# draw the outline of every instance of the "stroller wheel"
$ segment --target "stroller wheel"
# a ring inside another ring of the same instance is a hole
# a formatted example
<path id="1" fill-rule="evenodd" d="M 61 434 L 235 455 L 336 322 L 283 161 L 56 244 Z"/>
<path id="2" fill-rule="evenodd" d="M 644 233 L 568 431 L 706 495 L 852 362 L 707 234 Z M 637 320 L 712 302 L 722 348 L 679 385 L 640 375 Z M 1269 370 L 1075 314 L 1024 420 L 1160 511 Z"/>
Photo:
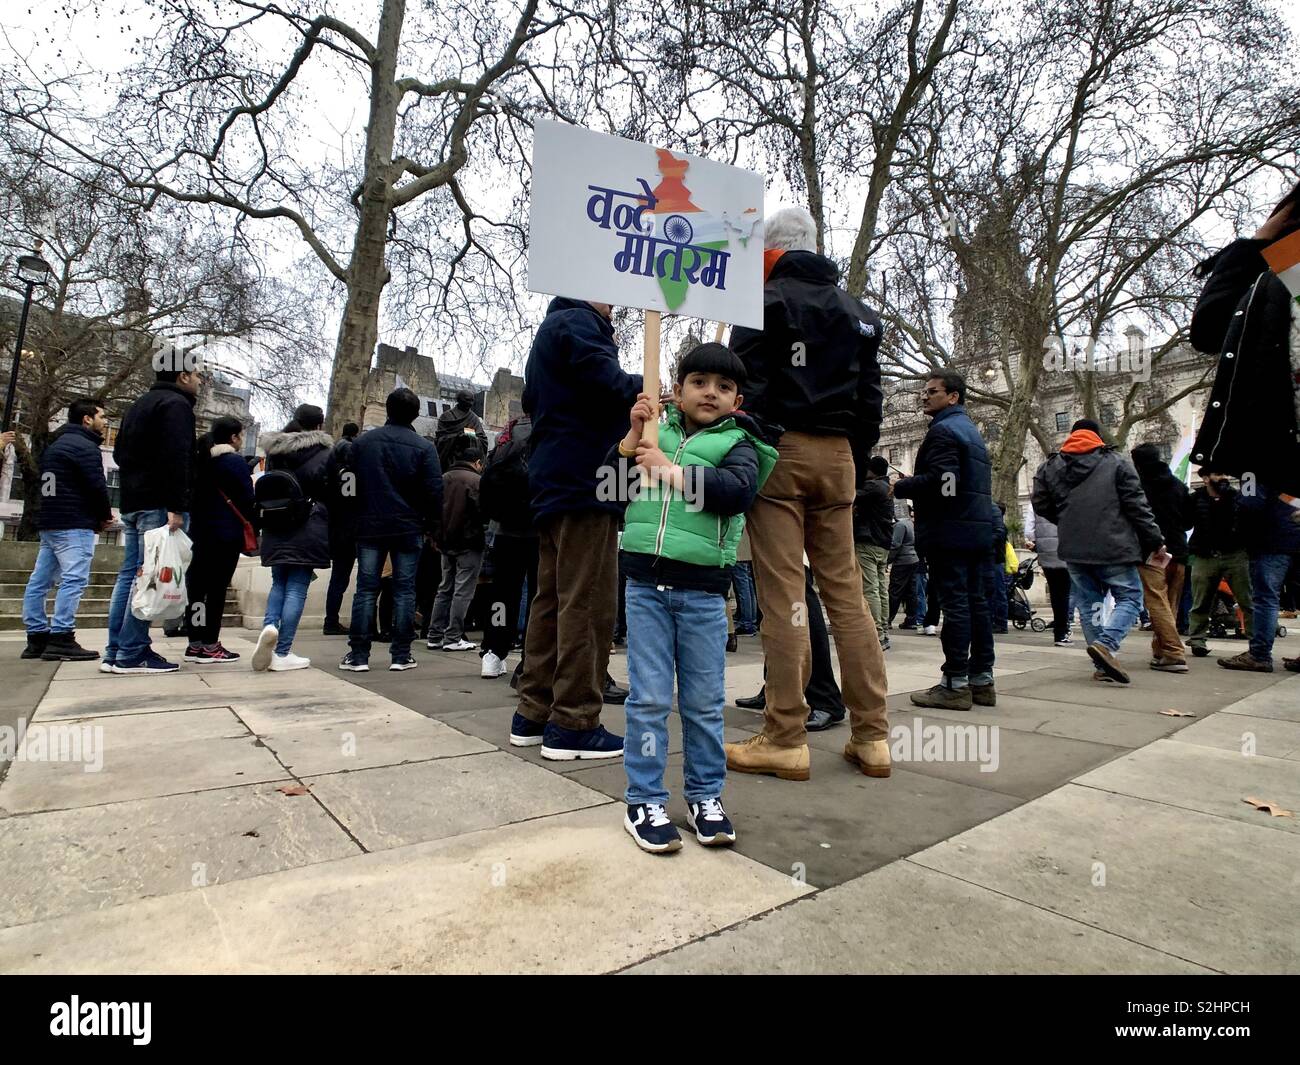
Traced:
<path id="1" fill-rule="evenodd" d="M 1046 630 L 1047 624 L 1043 619 L 1035 617 L 1031 621 L 1030 625 L 1033 632 L 1040 633 Z"/>
<path id="2" fill-rule="evenodd" d="M 1026 622 L 1021 620 L 1017 620 L 1012 623 L 1017 630 L 1022 631 L 1026 628 Z"/>
<path id="3" fill-rule="evenodd" d="M 1279 625 L 1277 631 L 1277 638 L 1285 638 L 1287 635 L 1287 630 L 1285 626 Z"/>

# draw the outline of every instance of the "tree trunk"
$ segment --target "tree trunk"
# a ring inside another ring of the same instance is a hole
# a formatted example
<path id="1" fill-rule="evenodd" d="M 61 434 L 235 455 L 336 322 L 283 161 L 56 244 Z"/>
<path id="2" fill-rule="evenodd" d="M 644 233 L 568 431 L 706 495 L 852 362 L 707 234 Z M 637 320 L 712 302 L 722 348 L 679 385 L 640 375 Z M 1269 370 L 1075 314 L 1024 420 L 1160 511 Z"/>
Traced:
<path id="1" fill-rule="evenodd" d="M 347 421 L 360 421 L 365 402 L 365 384 L 378 339 L 378 324 L 381 296 L 390 276 L 385 261 L 391 203 L 393 154 L 397 107 L 401 97 L 396 85 L 396 70 L 405 0 L 384 0 L 379 22 L 375 61 L 372 66 L 369 116 L 362 182 L 359 199 L 359 218 L 347 274 L 348 294 L 339 334 L 329 392 L 327 430 L 337 437 Z"/>
<path id="2" fill-rule="evenodd" d="M 1044 367 L 1044 342 L 1049 333 L 1049 326 L 1026 321 L 1022 327 L 1018 339 L 1020 345 L 1019 372 L 1013 388 L 1010 407 L 1005 413 L 998 449 L 993 461 L 993 499 L 1005 503 L 1011 510 L 1018 497 L 1018 476 L 1033 415 L 1033 404 Z"/>

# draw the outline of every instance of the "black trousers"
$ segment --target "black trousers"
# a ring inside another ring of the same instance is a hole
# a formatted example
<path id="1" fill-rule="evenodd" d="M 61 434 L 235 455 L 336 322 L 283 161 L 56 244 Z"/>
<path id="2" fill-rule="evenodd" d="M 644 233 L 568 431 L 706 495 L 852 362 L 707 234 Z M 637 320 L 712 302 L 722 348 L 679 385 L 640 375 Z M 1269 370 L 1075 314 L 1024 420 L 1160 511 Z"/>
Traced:
<path id="1" fill-rule="evenodd" d="M 992 674 L 995 654 L 989 596 L 990 568 L 986 552 L 949 552 L 941 559 L 929 559 L 930 580 L 927 596 L 943 609 L 944 624 L 940 634 L 945 657 L 943 673 L 950 678 Z"/>
<path id="2" fill-rule="evenodd" d="M 538 584 L 538 540 L 534 537 L 514 537 L 498 533 L 491 548 L 492 562 L 492 580 L 484 630 L 483 649 L 504 660 L 508 655 L 518 629 L 520 603 L 525 577 L 532 597 Z"/>
<path id="3" fill-rule="evenodd" d="M 197 542 L 194 546 L 191 564 L 186 573 L 186 582 L 188 602 L 185 614 L 185 630 L 190 643 L 211 644 L 218 642 L 227 591 L 240 556 L 240 546 Z"/>
<path id="4" fill-rule="evenodd" d="M 626 615 L 626 586 L 627 580 L 625 562 L 625 553 L 620 549 L 618 559 L 618 593 L 616 622 L 614 634 L 616 639 L 626 639 L 627 634 Z"/>
<path id="5" fill-rule="evenodd" d="M 1068 633 L 1070 621 L 1070 603 L 1071 583 L 1068 568 L 1043 568 L 1048 588 L 1050 602 L 1053 615 L 1053 628 L 1054 640 L 1058 641 L 1064 638 Z"/>
<path id="6" fill-rule="evenodd" d="M 925 616 L 921 623 L 925 626 L 935 626 L 939 624 L 942 607 L 939 591 L 935 579 L 935 567 L 933 563 L 927 560 L 924 564 L 927 572 L 927 585 L 926 596 L 927 608 Z"/>
<path id="7" fill-rule="evenodd" d="M 427 639 L 435 598 L 441 579 L 442 556 L 440 551 L 433 548 L 426 541 L 422 545 L 416 578 L 416 612 L 421 616 L 418 635 L 420 639 Z"/>
<path id="8" fill-rule="evenodd" d="M 350 581 L 356 558 L 356 541 L 350 536 L 332 533 L 331 538 L 331 567 L 325 607 L 325 623 L 338 623 L 342 600 Z"/>
<path id="9" fill-rule="evenodd" d="M 811 673 L 803 695 L 810 708 L 824 710 L 833 716 L 842 717 L 846 713 L 840 688 L 835 678 L 828 631 L 823 608 L 814 586 L 812 570 L 805 566 L 805 592 L 811 651 Z M 763 673 L 766 678 L 767 667 L 765 660 Z"/>
<path id="10" fill-rule="evenodd" d="M 888 622 L 891 626 L 900 604 L 904 606 L 904 624 L 913 624 L 917 623 L 916 612 L 917 606 L 916 583 L 917 563 L 896 564 L 890 568 Z"/>

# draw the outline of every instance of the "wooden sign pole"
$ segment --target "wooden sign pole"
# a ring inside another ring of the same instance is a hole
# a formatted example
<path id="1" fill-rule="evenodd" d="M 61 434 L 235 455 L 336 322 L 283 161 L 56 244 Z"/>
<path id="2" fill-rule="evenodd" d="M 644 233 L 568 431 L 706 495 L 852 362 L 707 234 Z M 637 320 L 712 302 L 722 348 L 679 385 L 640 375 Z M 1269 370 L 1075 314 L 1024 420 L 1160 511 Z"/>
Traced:
<path id="1" fill-rule="evenodd" d="M 719 321 L 716 326 L 715 335 L 715 343 L 721 344 L 723 341 L 723 337 L 726 327 L 726 323 Z"/>
<path id="2" fill-rule="evenodd" d="M 657 403 L 660 391 L 660 342 L 661 312 L 657 310 L 647 310 L 645 314 L 643 374 L 643 391 Z M 646 423 L 643 433 L 643 443 L 658 445 L 658 423 L 656 419 Z"/>

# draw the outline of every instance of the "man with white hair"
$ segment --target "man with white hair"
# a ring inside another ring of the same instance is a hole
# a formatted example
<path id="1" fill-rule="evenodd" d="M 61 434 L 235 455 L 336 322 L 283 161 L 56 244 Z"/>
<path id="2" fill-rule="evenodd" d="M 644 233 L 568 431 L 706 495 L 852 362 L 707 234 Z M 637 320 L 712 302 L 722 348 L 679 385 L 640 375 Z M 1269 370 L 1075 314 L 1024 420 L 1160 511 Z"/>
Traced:
<path id="1" fill-rule="evenodd" d="M 727 744 L 728 767 L 737 771 L 770 774 L 784 779 L 807 780 L 810 764 L 806 725 L 809 709 L 803 695 L 812 669 L 804 586 L 803 555 L 807 553 L 826 610 L 840 660 L 843 695 L 853 728 L 843 756 L 869 777 L 890 776 L 884 659 L 876 626 L 863 602 L 852 527 L 855 488 L 878 439 L 882 415 L 881 377 L 877 357 L 882 328 L 879 316 L 838 286 L 839 270 L 832 261 L 816 252 L 816 224 L 806 209 L 788 208 L 776 212 L 765 224 L 765 311 L 762 331 L 735 327 L 730 344 L 747 368 L 744 410 L 785 428 L 778 447 L 780 458 L 748 516 L 768 673 L 764 731 L 746 742 Z"/>

